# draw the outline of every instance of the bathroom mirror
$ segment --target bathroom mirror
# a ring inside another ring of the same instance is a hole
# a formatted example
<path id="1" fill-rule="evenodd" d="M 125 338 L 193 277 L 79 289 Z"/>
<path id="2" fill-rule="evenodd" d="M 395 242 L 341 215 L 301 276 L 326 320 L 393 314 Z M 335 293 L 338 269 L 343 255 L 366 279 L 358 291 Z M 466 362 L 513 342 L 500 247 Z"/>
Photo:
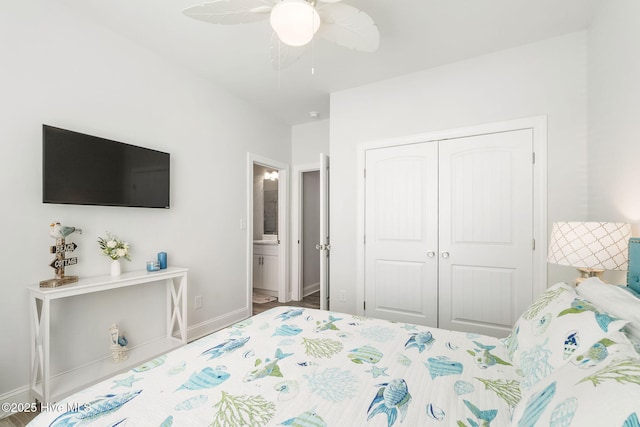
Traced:
<path id="1" fill-rule="evenodd" d="M 278 183 L 277 179 L 265 179 L 263 192 L 264 202 L 264 234 L 278 235 Z"/>

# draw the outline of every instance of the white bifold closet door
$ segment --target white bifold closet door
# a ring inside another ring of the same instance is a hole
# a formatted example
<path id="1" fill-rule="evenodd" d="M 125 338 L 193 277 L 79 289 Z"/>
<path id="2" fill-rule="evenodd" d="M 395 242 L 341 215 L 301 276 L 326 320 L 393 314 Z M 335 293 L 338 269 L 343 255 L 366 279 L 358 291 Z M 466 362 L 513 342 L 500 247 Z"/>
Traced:
<path id="1" fill-rule="evenodd" d="M 438 143 L 420 143 L 370 150 L 366 151 L 365 220 L 365 312 L 367 316 L 425 325 L 437 325 L 438 299 L 437 281 L 438 267 L 437 250 L 438 228 Z"/>
<path id="2" fill-rule="evenodd" d="M 531 303 L 533 295 L 532 271 L 533 261 L 533 137 L 530 129 L 366 150 L 365 210 L 365 315 L 431 326 L 501 336 L 506 335 L 521 312 Z"/>

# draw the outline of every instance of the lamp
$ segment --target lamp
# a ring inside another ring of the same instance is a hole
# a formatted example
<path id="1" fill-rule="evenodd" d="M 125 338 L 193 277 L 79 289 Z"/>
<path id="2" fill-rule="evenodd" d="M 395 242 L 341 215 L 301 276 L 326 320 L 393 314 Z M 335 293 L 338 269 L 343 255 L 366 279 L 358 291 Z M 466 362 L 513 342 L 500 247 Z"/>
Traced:
<path id="1" fill-rule="evenodd" d="M 283 43 L 292 46 L 301 46 L 310 42 L 320 25 L 320 17 L 313 5 L 305 0 L 282 0 L 273 7 L 270 16 L 270 22 L 273 29 Z"/>
<path id="2" fill-rule="evenodd" d="M 594 222 L 557 222 L 553 224 L 549 246 L 548 262 L 556 264 L 576 267 L 580 273 L 580 277 L 576 281 L 576 285 L 589 277 L 602 277 L 604 270 L 626 270 L 628 263 L 627 245 L 631 234 L 631 226 L 626 223 Z"/>

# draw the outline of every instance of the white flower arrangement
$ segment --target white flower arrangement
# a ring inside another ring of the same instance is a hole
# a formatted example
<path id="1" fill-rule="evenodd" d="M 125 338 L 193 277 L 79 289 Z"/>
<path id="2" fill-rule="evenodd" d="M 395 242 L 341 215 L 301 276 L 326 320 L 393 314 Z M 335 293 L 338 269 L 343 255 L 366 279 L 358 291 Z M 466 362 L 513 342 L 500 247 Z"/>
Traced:
<path id="1" fill-rule="evenodd" d="M 113 260 L 117 260 L 121 258 L 131 261 L 131 258 L 129 254 L 129 243 L 121 240 L 116 236 L 111 234 L 112 233 L 107 232 L 107 237 L 105 238 L 99 237 L 97 241 L 102 252 L 104 254 L 109 257 Z"/>

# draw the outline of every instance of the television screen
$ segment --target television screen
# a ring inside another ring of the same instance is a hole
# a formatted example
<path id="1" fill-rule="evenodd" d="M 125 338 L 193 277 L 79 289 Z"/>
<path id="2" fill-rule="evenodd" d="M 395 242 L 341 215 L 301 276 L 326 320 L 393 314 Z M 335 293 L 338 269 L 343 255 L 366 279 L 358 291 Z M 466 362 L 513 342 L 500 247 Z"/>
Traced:
<path id="1" fill-rule="evenodd" d="M 163 208 L 169 208 L 170 164 L 170 154 L 58 128 L 43 124 L 43 203 Z"/>

